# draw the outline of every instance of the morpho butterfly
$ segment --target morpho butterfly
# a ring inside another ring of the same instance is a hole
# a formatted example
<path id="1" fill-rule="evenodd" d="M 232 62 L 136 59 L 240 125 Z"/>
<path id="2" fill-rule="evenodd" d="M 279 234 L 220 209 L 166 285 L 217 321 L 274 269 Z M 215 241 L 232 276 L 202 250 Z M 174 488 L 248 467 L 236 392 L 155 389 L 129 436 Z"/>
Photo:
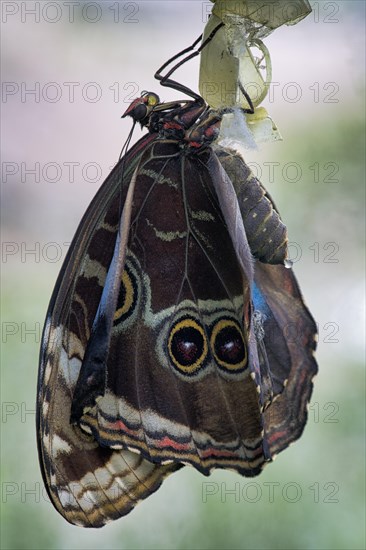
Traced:
<path id="1" fill-rule="evenodd" d="M 81 221 L 58 278 L 49 307 L 43 333 L 38 384 L 37 431 L 40 462 L 45 485 L 54 507 L 71 523 L 86 527 L 99 527 L 130 512 L 137 503 L 158 489 L 165 477 L 188 464 L 207 476 L 215 468 L 228 468 L 246 476 L 256 476 L 273 457 L 301 435 L 306 421 L 308 404 L 317 367 L 314 357 L 316 325 L 304 303 L 292 270 L 286 268 L 287 232 L 272 199 L 236 152 L 214 145 L 223 113 L 210 110 L 200 96 L 169 78 L 173 70 L 162 76 L 166 63 L 155 75 L 161 84 L 188 94 L 189 100 L 161 104 L 157 94 L 145 92 L 124 112 L 149 131 L 120 160 L 97 193 Z"/>

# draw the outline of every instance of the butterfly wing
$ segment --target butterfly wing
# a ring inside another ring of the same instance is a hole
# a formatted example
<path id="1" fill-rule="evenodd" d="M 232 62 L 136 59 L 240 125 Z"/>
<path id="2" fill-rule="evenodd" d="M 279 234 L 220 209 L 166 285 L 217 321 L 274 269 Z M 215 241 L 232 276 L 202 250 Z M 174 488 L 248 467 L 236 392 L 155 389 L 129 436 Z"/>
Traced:
<path id="1" fill-rule="evenodd" d="M 317 372 L 317 364 L 314 358 L 317 334 L 316 324 L 304 302 L 299 287 L 292 269 L 288 269 L 283 265 L 287 255 L 287 230 L 270 195 L 259 181 L 253 175 L 241 156 L 230 149 L 217 148 L 218 158 L 232 181 L 238 197 L 238 202 L 252 254 L 256 259 L 254 266 L 254 279 L 251 289 L 252 294 L 254 327 L 260 370 L 258 375 L 262 402 L 265 409 L 264 417 L 266 438 L 272 455 L 281 451 L 301 435 L 307 419 L 307 408 L 312 392 L 312 380 Z"/>
<path id="2" fill-rule="evenodd" d="M 299 382 L 298 359 L 306 357 L 313 329 L 292 275 L 281 271 L 283 266 L 254 265 L 242 220 L 251 238 L 257 233 L 239 207 L 231 182 L 211 149 L 188 156 L 177 141 L 159 140 L 149 136 L 140 141 L 128 154 L 122 179 L 122 164 L 117 166 L 96 196 L 81 223 L 63 267 L 50 305 L 43 336 L 38 396 L 38 442 L 44 479 L 54 505 L 70 522 L 86 526 L 98 526 L 127 513 L 141 500 L 158 488 L 164 478 L 183 464 L 192 464 L 205 475 L 218 466 L 232 468 L 244 475 L 257 475 L 273 452 L 283 449 L 305 423 L 304 412 L 296 424 L 291 415 L 298 405 L 296 390 L 300 384 L 308 399 L 310 368 L 308 358 L 304 382 Z M 125 262 L 107 355 L 101 376 L 83 360 L 98 311 L 104 300 L 103 290 L 116 258 L 115 242 L 121 210 L 133 173 L 136 182 Z M 295 319 L 299 314 L 310 336 L 304 344 L 306 351 L 297 351 L 284 340 L 283 329 L 288 317 L 281 304 L 285 302 Z M 275 330 L 278 337 L 276 347 L 268 339 L 269 329 Z M 281 275 L 289 286 L 281 290 Z M 259 313 L 260 331 L 256 325 L 255 311 Z M 271 288 L 272 282 L 277 284 L 277 293 Z M 263 217 L 271 205 L 265 204 Z M 282 247 L 282 231 L 277 249 Z"/>
<path id="3" fill-rule="evenodd" d="M 125 270 L 122 281 L 120 298 L 115 317 L 109 354 L 104 394 L 80 412 L 78 421 L 83 430 L 90 433 L 103 447 L 136 449 L 148 460 L 160 464 L 189 463 L 207 475 L 214 467 L 229 467 L 247 475 L 258 474 L 266 459 L 263 447 L 263 424 L 256 385 L 252 378 L 248 358 L 248 325 L 243 320 L 243 311 L 249 318 L 250 290 L 249 276 L 241 268 L 231 235 L 224 220 L 215 190 L 214 177 L 208 168 L 213 152 L 209 150 L 201 154 L 186 155 L 177 141 L 159 140 L 141 158 L 136 187 Z M 250 252 L 242 229 L 245 249 L 241 263 L 250 267 Z M 87 376 L 84 382 L 78 385 L 87 388 Z"/>
<path id="4" fill-rule="evenodd" d="M 255 307 L 261 315 L 264 346 L 267 352 L 274 389 L 279 379 L 281 390 L 276 393 L 276 398 L 264 412 L 266 438 L 268 442 L 272 456 L 283 450 L 292 442 L 301 436 L 307 419 L 307 407 L 311 397 L 313 386 L 312 381 L 318 370 L 314 356 L 317 338 L 317 328 L 314 320 L 304 302 L 297 282 L 292 270 L 280 265 L 267 265 L 256 261 L 255 270 L 255 282 L 253 294 Z M 286 380 L 282 391 L 282 380 Z"/>

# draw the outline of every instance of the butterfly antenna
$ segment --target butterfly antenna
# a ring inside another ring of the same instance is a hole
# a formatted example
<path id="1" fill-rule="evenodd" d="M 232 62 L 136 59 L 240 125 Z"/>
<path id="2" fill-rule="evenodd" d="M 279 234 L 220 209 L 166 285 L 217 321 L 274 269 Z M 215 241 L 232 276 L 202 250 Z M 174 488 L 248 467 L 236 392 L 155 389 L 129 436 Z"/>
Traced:
<path id="1" fill-rule="evenodd" d="M 129 144 L 130 144 L 135 126 L 136 122 L 134 119 L 133 124 L 127 138 L 121 150 L 118 160 L 121 160 L 122 156 L 123 156 L 124 152 L 127 152 Z"/>

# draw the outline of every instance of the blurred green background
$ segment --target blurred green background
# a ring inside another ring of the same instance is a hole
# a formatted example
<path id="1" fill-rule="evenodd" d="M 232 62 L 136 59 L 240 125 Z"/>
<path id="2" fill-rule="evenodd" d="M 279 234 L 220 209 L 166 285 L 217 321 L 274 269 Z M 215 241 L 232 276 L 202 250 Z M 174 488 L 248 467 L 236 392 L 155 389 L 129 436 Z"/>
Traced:
<path id="1" fill-rule="evenodd" d="M 152 74 L 167 58 L 190 44 L 202 32 L 210 2 L 189 1 L 101 2 L 73 3 L 55 2 L 2 2 L 2 251 L 1 474 L 2 506 L 1 547 L 5 549 L 338 549 L 365 549 L 364 310 L 365 109 L 364 100 L 364 2 L 312 2 L 315 12 L 297 26 L 277 30 L 266 42 L 272 55 L 274 92 L 264 103 L 285 138 L 283 142 L 263 146 L 260 151 L 248 151 L 246 157 L 276 201 L 289 230 L 294 268 L 308 305 L 319 325 L 318 372 L 307 426 L 302 438 L 278 457 L 259 478 L 245 479 L 231 472 L 217 471 L 207 479 L 188 467 L 169 478 L 157 493 L 139 505 L 130 515 L 99 530 L 88 531 L 68 525 L 50 505 L 43 491 L 36 450 L 34 416 L 39 339 L 49 299 L 68 244 L 86 207 L 115 162 L 130 126 L 119 118 L 129 102 L 144 89 L 157 90 L 163 100 L 176 99 L 177 93 L 159 88 Z M 197 90 L 198 60 L 183 67 L 178 80 Z M 288 83 L 295 83 L 301 93 L 295 102 Z"/>

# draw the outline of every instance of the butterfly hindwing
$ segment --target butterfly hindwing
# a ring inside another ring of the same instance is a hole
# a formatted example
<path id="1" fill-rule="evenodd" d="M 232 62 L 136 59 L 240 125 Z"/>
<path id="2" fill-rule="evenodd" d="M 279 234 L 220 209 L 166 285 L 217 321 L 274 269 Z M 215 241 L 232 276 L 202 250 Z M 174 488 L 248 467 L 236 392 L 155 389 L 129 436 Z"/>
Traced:
<path id="1" fill-rule="evenodd" d="M 270 195 L 260 182 L 255 178 L 241 156 L 231 150 L 216 147 L 218 157 L 233 184 L 238 197 L 238 202 L 253 257 L 254 280 L 251 289 L 254 326 L 260 373 L 259 378 L 261 401 L 265 407 L 264 420 L 266 440 L 269 446 L 271 455 L 278 453 L 301 435 L 307 419 L 307 408 L 312 392 L 312 380 L 317 372 L 317 365 L 314 356 L 317 334 L 317 327 L 303 299 L 293 271 L 284 266 L 287 255 L 287 230 Z"/>
<path id="2" fill-rule="evenodd" d="M 292 270 L 280 265 L 267 265 L 256 261 L 255 274 L 255 302 L 262 315 L 262 325 L 264 336 L 264 343 L 269 359 L 273 380 L 274 388 L 276 388 L 276 380 L 281 382 L 285 378 L 284 389 L 278 392 L 275 401 L 264 411 L 265 432 L 272 456 L 283 450 L 292 442 L 300 437 L 307 421 L 307 407 L 311 397 L 313 386 L 312 381 L 318 370 L 314 355 L 317 339 L 317 327 L 308 309 L 304 303 L 298 284 Z"/>

